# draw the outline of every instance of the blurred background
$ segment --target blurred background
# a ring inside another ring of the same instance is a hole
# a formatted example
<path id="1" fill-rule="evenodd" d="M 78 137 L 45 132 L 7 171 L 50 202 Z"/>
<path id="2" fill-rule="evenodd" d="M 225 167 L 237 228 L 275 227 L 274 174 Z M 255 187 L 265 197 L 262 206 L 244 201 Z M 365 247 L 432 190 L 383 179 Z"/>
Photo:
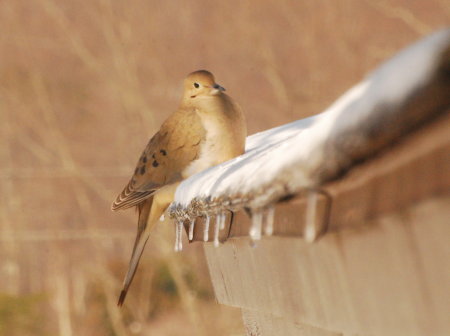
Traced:
<path id="1" fill-rule="evenodd" d="M 170 221 L 163 222 L 152 236 L 124 307 L 118 310 L 116 303 L 131 252 L 136 228 L 136 213 L 132 210 L 115 213 L 110 212 L 111 202 L 127 182 L 146 143 L 165 118 L 177 108 L 181 93 L 181 81 L 188 72 L 207 68 L 245 110 L 250 134 L 320 112 L 377 65 L 417 39 L 450 23 L 450 4 L 449 0 L 413 1 L 302 1 L 296 0 L 262 1 L 197 1 L 41 0 L 2 0 L 0 7 L 0 335 L 245 335 L 239 311 L 215 303 L 201 244 L 186 245 L 182 253 L 173 253 L 174 229 Z"/>

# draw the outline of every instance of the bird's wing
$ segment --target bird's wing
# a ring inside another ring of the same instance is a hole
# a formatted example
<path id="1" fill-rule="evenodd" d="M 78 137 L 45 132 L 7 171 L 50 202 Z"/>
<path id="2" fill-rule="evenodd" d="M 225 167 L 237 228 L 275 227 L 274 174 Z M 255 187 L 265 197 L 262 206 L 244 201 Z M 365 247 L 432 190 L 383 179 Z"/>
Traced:
<path id="1" fill-rule="evenodd" d="M 112 204 L 112 210 L 125 209 L 136 205 L 151 196 L 156 190 L 165 185 L 182 179 L 182 171 L 193 161 L 199 157 L 201 145 L 205 138 L 206 132 L 199 117 L 194 109 L 185 108 L 177 111 L 163 123 L 160 130 L 152 137 L 142 154 L 136 166 L 133 176 L 127 185 Z"/>

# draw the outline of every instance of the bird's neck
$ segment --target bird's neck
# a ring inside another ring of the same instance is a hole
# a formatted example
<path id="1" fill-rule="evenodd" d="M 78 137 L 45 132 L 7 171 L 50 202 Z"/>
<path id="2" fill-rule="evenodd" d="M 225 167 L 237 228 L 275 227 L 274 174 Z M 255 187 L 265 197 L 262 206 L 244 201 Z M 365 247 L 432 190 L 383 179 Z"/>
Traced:
<path id="1" fill-rule="evenodd" d="M 219 107 L 224 105 L 225 102 L 227 97 L 223 94 L 217 94 L 219 95 L 209 96 L 200 96 L 193 99 L 189 97 L 182 100 L 182 106 L 187 107 L 192 107 L 196 108 L 209 110 L 210 109 L 219 108 Z"/>

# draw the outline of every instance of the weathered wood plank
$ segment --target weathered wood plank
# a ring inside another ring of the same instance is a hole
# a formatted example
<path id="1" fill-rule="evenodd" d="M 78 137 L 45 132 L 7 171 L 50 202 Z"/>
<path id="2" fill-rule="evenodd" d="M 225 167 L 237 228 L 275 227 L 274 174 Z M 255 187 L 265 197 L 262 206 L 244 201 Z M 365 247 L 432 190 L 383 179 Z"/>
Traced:
<path id="1" fill-rule="evenodd" d="M 450 217 L 450 197 L 441 197 L 422 202 L 410 208 L 394 214 L 386 215 L 357 227 L 349 228 L 328 234 L 317 243 L 307 244 L 301 238 L 269 237 L 263 238 L 256 247 L 251 247 L 249 239 L 243 237 L 230 239 L 218 248 L 205 243 L 205 250 L 216 296 L 220 303 L 282 318 L 294 323 L 319 326 L 331 331 L 376 335 L 444 335 L 450 331 L 450 324 L 448 320 L 450 296 L 448 289 L 450 274 L 450 249 L 448 243 L 450 232 L 448 221 Z"/>
<path id="2" fill-rule="evenodd" d="M 325 330 L 325 329 L 315 327 L 303 324 L 294 323 L 285 319 L 244 309 L 242 311 L 244 324 L 246 328 L 247 335 L 252 336 L 277 335 L 290 336 L 345 336 L 341 333 L 337 333 Z"/>

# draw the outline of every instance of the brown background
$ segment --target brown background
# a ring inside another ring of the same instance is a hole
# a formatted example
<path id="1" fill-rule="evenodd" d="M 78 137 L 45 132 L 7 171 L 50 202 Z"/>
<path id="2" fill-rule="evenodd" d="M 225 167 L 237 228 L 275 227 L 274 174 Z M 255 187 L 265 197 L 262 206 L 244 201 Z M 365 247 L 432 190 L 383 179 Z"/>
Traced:
<path id="1" fill-rule="evenodd" d="M 200 243 L 186 247 L 182 254 L 173 253 L 173 226 L 168 222 L 158 228 L 152 238 L 124 309 L 118 310 L 115 304 L 134 238 L 136 216 L 133 211 L 111 213 L 110 203 L 126 182 L 143 147 L 162 122 L 178 105 L 182 78 L 191 71 L 203 68 L 214 72 L 216 78 L 241 105 L 247 116 L 249 134 L 320 112 L 377 65 L 411 42 L 450 23 L 450 4 L 447 0 L 421 1 L 195 1 L 128 1 L 96 0 L 83 2 L 71 0 L 3 0 L 0 6 L 0 335 L 240 335 L 244 334 L 239 311 L 215 304 Z"/>

